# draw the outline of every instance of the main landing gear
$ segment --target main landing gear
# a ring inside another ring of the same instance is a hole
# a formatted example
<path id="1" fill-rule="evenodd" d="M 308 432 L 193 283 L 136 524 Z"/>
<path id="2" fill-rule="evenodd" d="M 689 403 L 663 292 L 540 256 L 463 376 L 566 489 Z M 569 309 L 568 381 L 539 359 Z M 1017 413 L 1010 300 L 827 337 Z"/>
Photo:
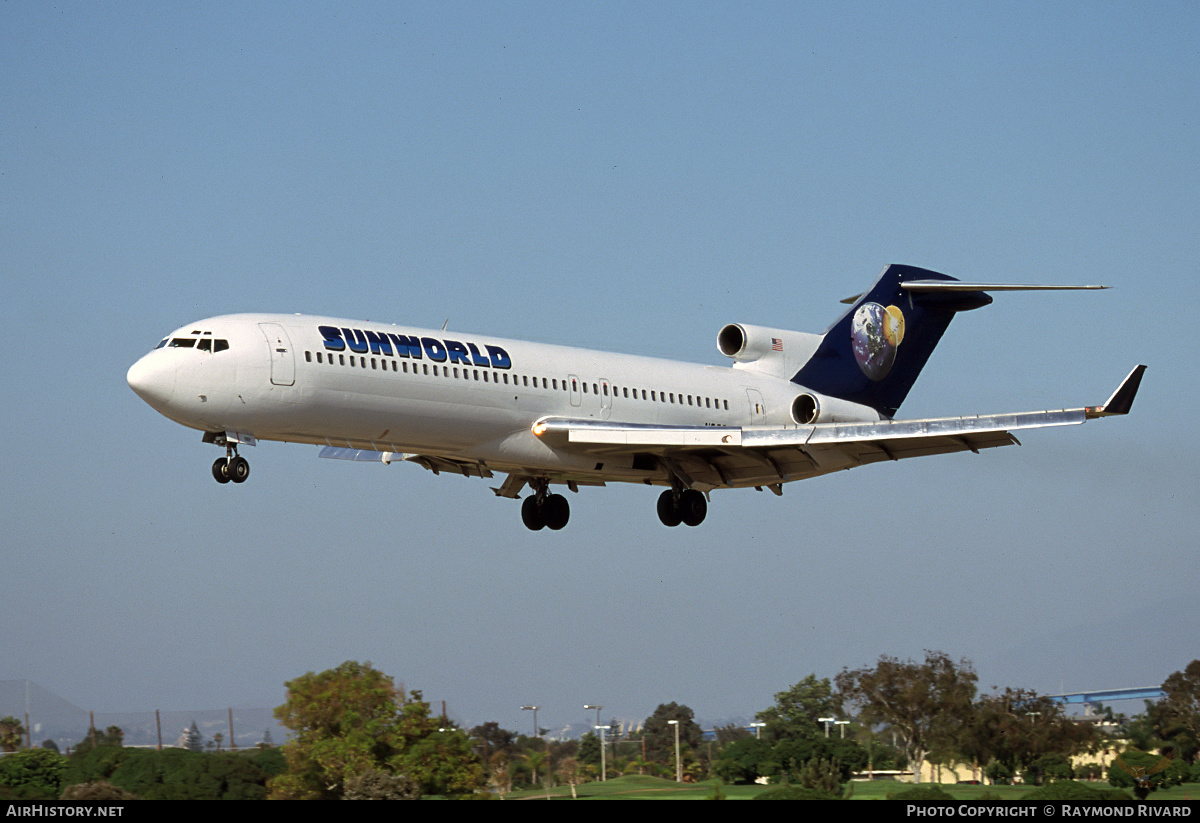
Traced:
<path id="1" fill-rule="evenodd" d="M 528 529 L 536 531 L 545 528 L 560 530 L 566 526 L 570 513 L 569 503 L 563 495 L 549 493 L 545 483 L 535 488 L 535 494 L 526 497 L 522 504 L 522 521 Z"/>
<path id="2" fill-rule="evenodd" d="M 229 482 L 242 483 L 248 478 L 250 470 L 248 461 L 243 457 L 239 456 L 233 448 L 227 447 L 227 456 L 216 460 L 211 468 L 214 479 L 222 485 Z"/>
<path id="3" fill-rule="evenodd" d="M 703 494 L 693 489 L 671 489 L 663 492 L 658 499 L 657 510 L 660 521 L 666 526 L 673 527 L 683 523 L 689 526 L 699 526 L 704 520 L 707 513 L 707 501 Z"/>

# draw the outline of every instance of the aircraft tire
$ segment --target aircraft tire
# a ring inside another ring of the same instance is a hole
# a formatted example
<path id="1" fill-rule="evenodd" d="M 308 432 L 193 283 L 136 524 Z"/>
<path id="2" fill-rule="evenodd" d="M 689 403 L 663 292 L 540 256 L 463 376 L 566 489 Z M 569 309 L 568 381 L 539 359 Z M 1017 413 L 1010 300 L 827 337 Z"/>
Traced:
<path id="1" fill-rule="evenodd" d="M 230 481 L 230 477 L 228 473 L 228 462 L 227 458 L 218 458 L 214 463 L 212 467 L 212 474 L 215 480 L 220 484 L 225 484 Z"/>
<path id="2" fill-rule="evenodd" d="M 691 527 L 700 525 L 705 519 L 707 512 L 707 501 L 702 493 L 695 490 L 690 489 L 684 491 L 681 495 L 678 502 L 678 509 L 682 522 Z"/>
<path id="3" fill-rule="evenodd" d="M 657 510 L 658 516 L 663 525 L 670 527 L 678 526 L 682 521 L 682 517 L 676 502 L 673 490 L 666 490 L 659 496 L 657 504 Z"/>
<path id="4" fill-rule="evenodd" d="M 533 531 L 538 531 L 545 527 L 546 523 L 543 517 L 542 509 L 537 502 L 536 496 L 531 495 L 525 498 L 522 504 L 521 514 L 524 525 L 529 529 Z"/>
<path id="5" fill-rule="evenodd" d="M 541 514 L 546 526 L 552 530 L 560 530 L 566 526 L 569 519 L 570 512 L 569 503 L 563 495 L 553 494 L 546 497 L 541 508 Z"/>
<path id="6" fill-rule="evenodd" d="M 230 480 L 235 483 L 242 483 L 248 478 L 250 471 L 248 462 L 245 457 L 235 456 L 229 463 L 227 472 Z"/>

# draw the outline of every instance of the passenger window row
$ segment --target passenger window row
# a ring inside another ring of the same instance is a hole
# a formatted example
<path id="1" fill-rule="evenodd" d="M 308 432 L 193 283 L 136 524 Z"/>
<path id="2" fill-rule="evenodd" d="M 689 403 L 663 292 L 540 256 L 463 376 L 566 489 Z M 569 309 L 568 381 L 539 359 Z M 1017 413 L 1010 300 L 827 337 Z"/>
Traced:
<path id="1" fill-rule="evenodd" d="M 413 362 L 402 360 L 329 353 L 318 351 L 315 355 L 315 363 L 387 371 L 398 373 L 439 376 L 448 378 L 473 380 L 529 388 L 539 388 L 546 390 L 562 391 L 580 391 L 584 394 L 600 395 L 653 402 L 667 403 L 729 411 L 728 399 L 653 390 L 612 386 L 607 383 L 582 382 L 572 377 L 569 386 L 567 380 L 525 375 L 511 375 L 506 372 L 495 373 L 488 369 L 472 369 Z M 305 362 L 314 363 L 314 352 L 305 350 Z"/>

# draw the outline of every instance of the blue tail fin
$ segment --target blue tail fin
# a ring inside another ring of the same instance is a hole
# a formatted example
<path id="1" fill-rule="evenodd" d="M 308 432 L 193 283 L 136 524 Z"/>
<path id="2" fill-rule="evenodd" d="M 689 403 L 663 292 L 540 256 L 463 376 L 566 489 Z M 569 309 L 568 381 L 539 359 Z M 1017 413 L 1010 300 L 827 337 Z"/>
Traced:
<path id="1" fill-rule="evenodd" d="M 922 291 L 905 289 L 900 284 L 912 281 L 958 281 L 946 275 L 908 265 L 889 265 L 871 289 L 859 297 L 851 308 L 828 329 L 813 356 L 792 378 L 793 382 L 821 393 L 874 408 L 883 416 L 892 417 L 901 405 L 956 312 L 978 308 L 992 302 L 992 298 L 982 291 Z"/>

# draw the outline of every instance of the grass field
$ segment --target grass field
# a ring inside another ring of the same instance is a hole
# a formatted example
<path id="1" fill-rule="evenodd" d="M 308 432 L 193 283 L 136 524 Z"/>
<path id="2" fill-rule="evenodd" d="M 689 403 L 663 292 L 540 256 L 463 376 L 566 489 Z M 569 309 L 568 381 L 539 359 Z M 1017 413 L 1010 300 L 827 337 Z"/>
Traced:
<path id="1" fill-rule="evenodd" d="M 729 800 L 746 800 L 777 787 L 758 785 L 723 785 L 715 780 L 692 784 L 679 784 L 667 779 L 644 776 L 626 776 L 603 782 L 584 783 L 576 787 L 579 800 L 710 800 L 718 789 Z M 980 799 L 1019 800 L 1034 788 L 1026 786 L 984 786 L 941 784 L 940 788 L 959 801 Z M 884 800 L 889 793 L 907 788 L 908 784 L 884 781 L 854 783 L 848 792 L 850 800 Z M 571 800 L 570 787 L 561 786 L 548 790 L 536 790 L 513 792 L 504 796 L 511 800 Z M 1150 802 L 1168 800 L 1200 800 L 1200 784 L 1185 784 L 1152 793 Z M 1101 788 L 1109 788 L 1107 782 L 1093 784 Z"/>

